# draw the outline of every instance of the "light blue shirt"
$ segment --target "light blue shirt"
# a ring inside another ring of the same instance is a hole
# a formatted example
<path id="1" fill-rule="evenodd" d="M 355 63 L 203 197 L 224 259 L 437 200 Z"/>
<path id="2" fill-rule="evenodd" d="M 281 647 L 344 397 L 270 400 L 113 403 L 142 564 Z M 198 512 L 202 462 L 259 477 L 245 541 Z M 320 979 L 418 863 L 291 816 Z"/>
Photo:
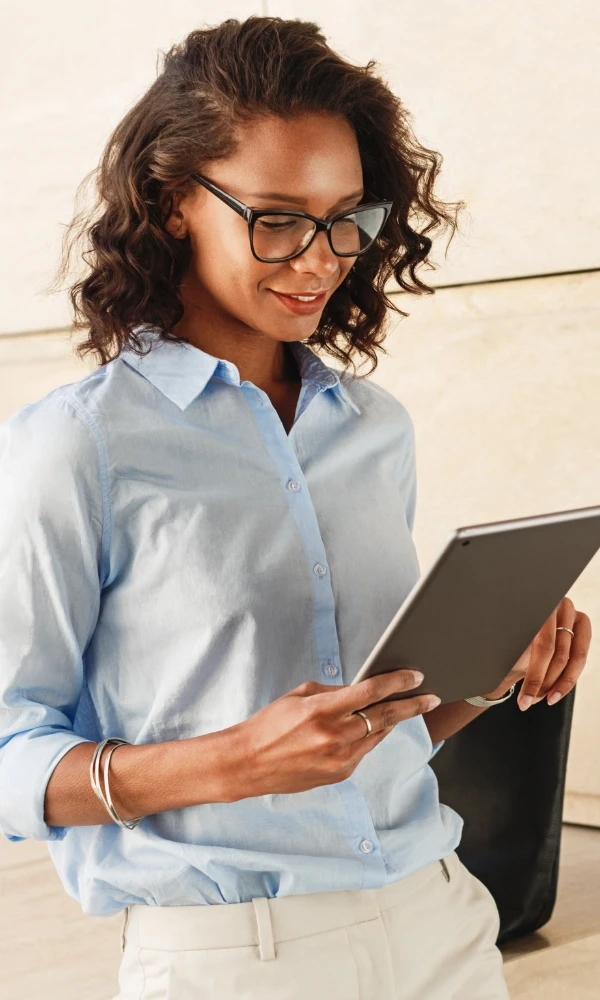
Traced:
<path id="1" fill-rule="evenodd" d="M 237 366 L 189 345 L 157 342 L 154 329 L 141 331 L 155 346 L 143 360 L 128 350 L 104 367 L 19 409 L 0 429 L 0 829 L 9 840 L 45 839 L 64 888 L 91 915 L 110 915 L 130 904 L 169 905 L 218 904 L 320 891 L 374 888 L 393 882 L 450 853 L 460 842 L 462 818 L 439 802 L 437 780 L 428 763 L 435 750 L 422 717 L 404 721 L 363 758 L 349 779 L 294 794 L 268 794 L 231 803 L 209 803 L 147 816 L 131 832 L 111 822 L 95 826 L 51 827 L 44 822 L 44 794 L 50 775 L 63 756 L 77 743 L 119 735 L 135 744 L 187 739 L 233 726 L 308 679 L 330 686 L 349 684 L 420 575 L 412 534 L 416 492 L 413 424 L 404 406 L 376 383 L 334 372 L 301 341 L 291 345 L 303 381 L 294 423 L 288 436 L 267 394 L 239 376 Z"/>

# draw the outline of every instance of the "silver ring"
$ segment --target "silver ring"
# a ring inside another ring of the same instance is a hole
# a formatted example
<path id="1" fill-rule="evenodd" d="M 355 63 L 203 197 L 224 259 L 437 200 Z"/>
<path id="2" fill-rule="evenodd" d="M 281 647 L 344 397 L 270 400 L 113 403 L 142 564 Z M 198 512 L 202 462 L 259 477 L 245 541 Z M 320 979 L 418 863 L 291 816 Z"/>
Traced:
<path id="1" fill-rule="evenodd" d="M 573 630 L 565 626 L 559 626 L 561 627 L 557 627 L 556 631 L 561 630 L 565 630 L 569 632 L 574 637 L 575 634 Z"/>
<path id="2" fill-rule="evenodd" d="M 365 721 L 367 725 L 367 732 L 365 733 L 365 737 L 371 733 L 372 729 L 372 725 L 370 720 L 363 711 L 357 710 L 352 714 L 358 714 L 362 716 Z"/>

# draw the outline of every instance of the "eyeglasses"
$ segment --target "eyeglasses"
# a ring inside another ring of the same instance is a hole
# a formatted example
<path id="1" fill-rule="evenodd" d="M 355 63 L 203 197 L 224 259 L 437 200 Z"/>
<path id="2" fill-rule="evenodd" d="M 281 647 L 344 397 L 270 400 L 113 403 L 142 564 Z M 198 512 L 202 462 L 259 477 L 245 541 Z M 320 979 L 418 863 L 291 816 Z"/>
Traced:
<path id="1" fill-rule="evenodd" d="M 254 257 L 261 262 L 279 262 L 292 259 L 303 253 L 310 245 L 318 232 L 326 232 L 331 249 L 338 257 L 358 256 L 368 250 L 380 233 L 390 213 L 393 202 L 389 201 L 369 203 L 337 214 L 332 219 L 325 221 L 307 213 L 289 210 L 255 210 L 246 205 L 201 175 L 193 173 L 192 177 L 244 218 L 248 225 L 251 250 Z"/>

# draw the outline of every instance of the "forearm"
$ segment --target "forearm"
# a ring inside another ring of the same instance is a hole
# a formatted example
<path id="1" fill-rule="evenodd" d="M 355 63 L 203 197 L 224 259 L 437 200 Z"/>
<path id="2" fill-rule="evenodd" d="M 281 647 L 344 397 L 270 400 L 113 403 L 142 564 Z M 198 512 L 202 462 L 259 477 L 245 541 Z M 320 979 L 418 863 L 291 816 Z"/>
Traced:
<path id="1" fill-rule="evenodd" d="M 459 731 L 489 708 L 476 708 L 464 700 L 443 704 L 423 716 L 433 744 L 445 740 Z M 482 695 L 487 699 L 492 701 L 503 698 L 507 692 L 507 685 L 504 681 L 495 691 Z"/>
<path id="2" fill-rule="evenodd" d="M 431 711 L 426 713 L 423 718 L 428 729 L 433 744 L 445 740 L 460 730 L 488 709 L 484 708 L 477 708 L 464 701 L 457 701 L 440 705 Z"/>
<path id="3" fill-rule="evenodd" d="M 181 741 L 118 747 L 111 756 L 109 775 L 111 798 L 119 816 L 124 820 L 210 802 L 233 800 L 239 765 L 237 757 L 235 726 L 225 730 Z M 48 825 L 65 827 L 103 824 L 114 822 L 92 789 L 90 779 L 90 763 L 97 744 L 91 742 L 74 746 L 59 762 L 52 774 L 46 788 L 44 818 Z M 103 750 L 100 775 L 103 780 L 104 762 L 110 746 Z"/>

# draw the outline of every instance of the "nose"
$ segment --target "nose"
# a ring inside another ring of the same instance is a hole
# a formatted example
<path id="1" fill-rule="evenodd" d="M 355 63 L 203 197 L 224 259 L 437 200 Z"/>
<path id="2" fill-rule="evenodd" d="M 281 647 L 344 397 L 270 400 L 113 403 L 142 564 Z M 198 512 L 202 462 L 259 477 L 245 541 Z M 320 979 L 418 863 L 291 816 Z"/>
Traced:
<path id="1" fill-rule="evenodd" d="M 298 273 L 311 273 L 326 276 L 336 273 L 339 269 L 339 260 L 330 247 L 326 232 L 320 232 L 315 237 L 309 247 L 299 256 L 289 261 L 290 266 Z"/>

